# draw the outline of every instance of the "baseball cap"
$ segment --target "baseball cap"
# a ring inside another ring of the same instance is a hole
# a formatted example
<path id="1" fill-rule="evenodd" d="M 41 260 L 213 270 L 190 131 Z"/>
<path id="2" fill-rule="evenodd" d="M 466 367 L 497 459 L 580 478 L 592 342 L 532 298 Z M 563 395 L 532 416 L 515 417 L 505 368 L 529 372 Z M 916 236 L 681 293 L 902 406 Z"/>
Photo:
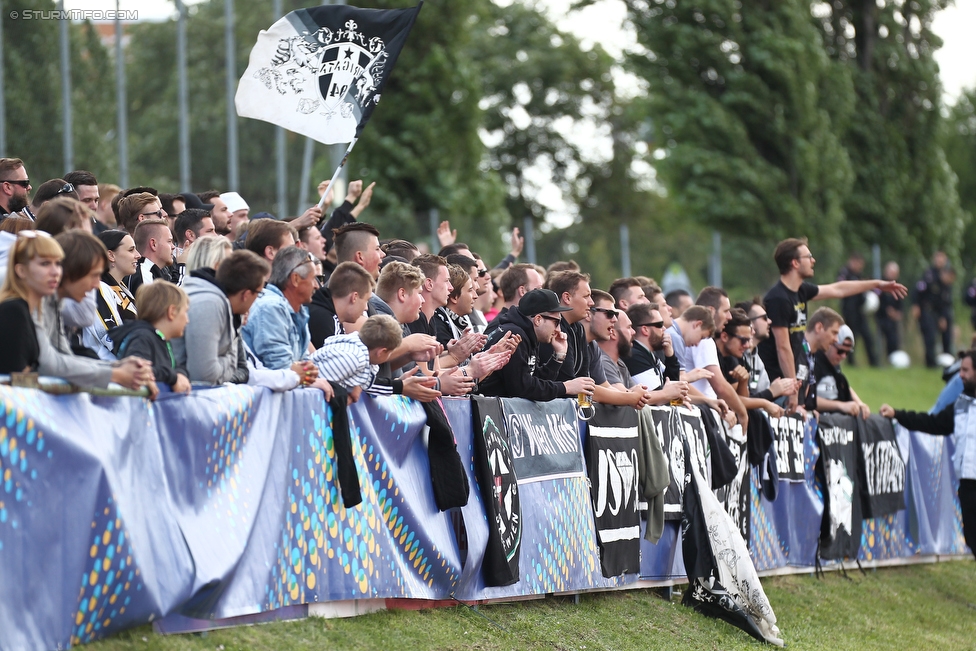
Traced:
<path id="1" fill-rule="evenodd" d="M 843 324 L 838 331 L 838 336 L 836 342 L 837 346 L 842 346 L 846 345 L 846 340 L 850 340 L 851 349 L 854 347 L 854 335 L 852 330 L 849 325 Z"/>
<path id="2" fill-rule="evenodd" d="M 232 213 L 241 210 L 249 210 L 249 206 L 239 193 L 231 191 L 232 192 L 226 192 L 219 195 L 220 199 L 224 201 L 228 209 Z"/>
<path id="3" fill-rule="evenodd" d="M 528 292 L 519 300 L 518 309 L 523 315 L 531 317 L 546 312 L 564 312 L 569 311 L 573 308 L 561 305 L 557 296 L 553 291 L 545 289 L 536 289 Z"/>
<path id="4" fill-rule="evenodd" d="M 185 192 L 183 194 L 185 201 L 185 208 L 190 209 L 200 209 L 208 211 L 212 211 L 214 206 L 208 203 L 206 205 L 195 193 Z"/>

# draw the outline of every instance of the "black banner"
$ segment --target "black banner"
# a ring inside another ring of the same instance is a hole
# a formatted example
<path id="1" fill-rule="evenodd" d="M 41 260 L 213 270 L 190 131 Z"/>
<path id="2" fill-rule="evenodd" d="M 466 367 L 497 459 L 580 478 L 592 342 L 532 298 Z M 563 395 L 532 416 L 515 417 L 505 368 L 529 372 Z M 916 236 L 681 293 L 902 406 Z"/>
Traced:
<path id="1" fill-rule="evenodd" d="M 510 449 L 516 472 L 521 482 L 573 475 L 581 475 L 585 472 L 581 460 L 581 447 L 578 421 L 573 400 L 555 400 L 547 402 L 535 402 L 518 398 L 501 399 L 501 403 L 508 431 Z"/>
<path id="2" fill-rule="evenodd" d="M 600 546 L 603 573 L 607 578 L 640 571 L 640 536 L 638 456 L 639 437 L 637 413 L 630 407 L 596 405 L 596 412 L 588 423 L 590 476 L 596 528 Z"/>
<path id="3" fill-rule="evenodd" d="M 803 420 L 797 414 L 780 418 L 770 418 L 770 424 L 776 439 L 777 463 L 777 470 L 781 479 L 793 482 L 804 482 L 804 450 L 803 446 L 804 428 Z"/>
<path id="4" fill-rule="evenodd" d="M 682 438 L 673 434 L 684 431 L 690 443 L 695 446 L 696 458 L 700 464 L 699 469 L 703 476 L 707 476 L 706 455 L 705 433 L 700 418 L 696 413 L 681 407 L 658 406 L 652 408 L 655 431 L 659 438 L 663 450 L 669 461 L 669 469 L 671 481 L 664 495 L 664 516 L 666 520 L 681 520 L 683 511 L 683 495 L 687 471 Z"/>
<path id="5" fill-rule="evenodd" d="M 715 414 L 725 444 L 727 444 L 736 462 L 736 471 L 735 476 L 729 484 L 716 490 L 716 496 L 735 523 L 744 540 L 749 542 L 751 503 L 750 474 L 750 466 L 748 460 L 747 440 L 740 424 L 730 428 L 719 416 Z M 761 414 L 750 412 L 750 418 L 763 418 Z"/>
<path id="6" fill-rule="evenodd" d="M 861 483 L 862 504 L 865 518 L 881 517 L 892 514 L 905 508 L 904 494 L 906 477 L 906 467 L 897 444 L 895 434 L 891 421 L 876 415 L 859 422 L 858 434 L 859 468 Z"/>
<path id="7" fill-rule="evenodd" d="M 518 484 L 518 479 L 506 436 L 499 399 L 472 396 L 473 428 L 477 476 L 487 519 L 489 535 L 483 562 L 483 574 L 486 586 L 502 586 L 514 584 L 519 580 L 519 551 L 522 531 Z"/>
<path id="8" fill-rule="evenodd" d="M 860 545 L 862 529 L 862 514 L 857 467 L 856 421 L 853 417 L 839 414 L 822 414 L 819 421 L 818 438 L 820 449 L 819 465 L 824 483 L 823 489 L 824 511 L 821 527 L 820 557 L 826 559 L 856 558 Z"/>

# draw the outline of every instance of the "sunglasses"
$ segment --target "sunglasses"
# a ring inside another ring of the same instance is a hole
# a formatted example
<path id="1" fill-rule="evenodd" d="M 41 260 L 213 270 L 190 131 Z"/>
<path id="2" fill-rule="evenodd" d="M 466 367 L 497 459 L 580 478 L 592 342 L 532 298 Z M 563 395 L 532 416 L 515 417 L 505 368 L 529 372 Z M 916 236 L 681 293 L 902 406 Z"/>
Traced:
<path id="1" fill-rule="evenodd" d="M 156 211 L 141 213 L 140 212 L 140 216 L 146 217 L 150 217 L 153 216 L 157 218 L 162 218 L 163 213 L 161 209 Z"/>
<path id="2" fill-rule="evenodd" d="M 541 314 L 537 316 L 539 316 L 546 320 L 552 321 L 553 322 L 558 325 L 562 324 L 561 323 L 561 319 L 556 317 L 549 316 L 547 315 Z"/>
<path id="3" fill-rule="evenodd" d="M 852 351 L 852 349 L 842 348 L 836 344 L 832 344 L 835 350 L 838 355 L 843 357 L 849 355 Z"/>
<path id="4" fill-rule="evenodd" d="M 664 328 L 664 321 L 657 321 L 659 322 L 654 322 L 639 324 L 634 327 L 638 328 L 643 327 Z"/>
<path id="5" fill-rule="evenodd" d="M 478 269 L 477 272 L 478 277 L 483 277 L 489 274 L 489 270 L 487 269 Z"/>
<path id="6" fill-rule="evenodd" d="M 600 312 L 606 315 L 608 318 L 613 319 L 618 317 L 619 312 L 615 309 L 607 308 L 591 307 L 589 309 L 591 313 L 595 313 Z"/>
<path id="7" fill-rule="evenodd" d="M 762 319 L 767 321 L 771 321 L 767 314 L 762 314 L 750 318 L 750 321 L 754 321 Z"/>
<path id="8" fill-rule="evenodd" d="M 75 192 L 75 188 L 73 184 L 69 183 L 65 183 L 57 192 L 56 195 L 58 196 Z"/>
<path id="9" fill-rule="evenodd" d="M 734 336 L 734 338 L 739 340 L 743 345 L 746 345 L 750 343 L 752 338 L 748 336 Z"/>
<path id="10" fill-rule="evenodd" d="M 296 265 L 287 273 L 288 277 L 298 269 L 307 264 L 314 264 L 319 261 L 312 255 L 314 254 L 308 253 L 306 259 Z"/>
<path id="11" fill-rule="evenodd" d="M 0 180 L 0 182 L 13 184 L 18 185 L 26 189 L 26 188 L 30 187 L 30 181 L 27 179 L 21 180 L 3 179 L 5 180 Z"/>

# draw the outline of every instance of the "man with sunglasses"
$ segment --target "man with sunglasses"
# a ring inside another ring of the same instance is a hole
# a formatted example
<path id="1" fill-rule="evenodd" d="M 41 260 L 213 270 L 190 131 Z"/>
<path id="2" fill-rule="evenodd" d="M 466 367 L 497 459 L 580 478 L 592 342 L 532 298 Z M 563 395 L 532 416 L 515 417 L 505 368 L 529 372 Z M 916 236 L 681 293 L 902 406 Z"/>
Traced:
<path id="1" fill-rule="evenodd" d="M 519 342 L 508 363 L 479 384 L 479 393 L 489 396 L 518 397 L 536 401 L 547 401 L 557 398 L 576 396 L 581 393 L 592 395 L 595 382 L 589 377 L 580 377 L 561 382 L 556 379 L 566 358 L 567 336 L 560 328 L 562 314 L 573 310 L 571 306 L 561 304 L 555 293 L 551 290 L 537 289 L 525 294 L 516 306 L 499 316 L 499 326 L 491 335 L 486 345 L 487 350 L 502 339 L 508 331 L 512 339 L 518 338 Z M 554 355 L 540 357 L 540 344 L 551 344 Z"/>
<path id="2" fill-rule="evenodd" d="M 31 186 L 23 161 L 18 158 L 0 158 L 0 222 L 10 214 L 26 210 L 28 205 Z"/>
<path id="3" fill-rule="evenodd" d="M 836 340 L 825 349 L 817 352 L 815 360 L 815 374 L 817 378 L 817 410 L 823 412 L 841 412 L 855 417 L 859 415 L 866 418 L 870 415 L 870 409 L 858 396 L 841 370 L 841 362 L 849 357 L 854 347 L 854 332 L 848 325 L 844 324 L 840 326 Z"/>
<path id="4" fill-rule="evenodd" d="M 772 417 L 779 417 L 783 415 L 783 408 L 766 398 L 752 397 L 749 390 L 749 371 L 742 361 L 743 355 L 752 345 L 752 329 L 748 315 L 742 309 L 734 308 L 723 329 L 715 339 L 718 352 L 721 371 L 726 380 L 735 390 L 744 406 L 747 410 L 762 409 Z"/>
<path id="5" fill-rule="evenodd" d="M 666 332 L 667 325 L 657 303 L 638 303 L 628 308 L 627 315 L 635 332 L 630 356 L 622 359 L 633 377 L 650 371 L 651 375 L 642 380 L 652 390 L 662 387 L 668 378 L 673 382 L 680 380 L 680 365 L 671 342 L 671 335 Z"/>
<path id="6" fill-rule="evenodd" d="M 742 362 L 749 373 L 748 387 L 750 396 L 775 401 L 782 406 L 787 402 L 785 396 L 796 393 L 798 384 L 794 378 L 788 378 L 784 377 L 771 381 L 758 350 L 759 344 L 770 337 L 770 320 L 760 298 L 756 297 L 751 301 L 746 301 L 735 304 L 737 308 L 742 310 L 748 315 L 752 331 L 752 338 L 751 345 L 747 347 L 742 356 Z"/>

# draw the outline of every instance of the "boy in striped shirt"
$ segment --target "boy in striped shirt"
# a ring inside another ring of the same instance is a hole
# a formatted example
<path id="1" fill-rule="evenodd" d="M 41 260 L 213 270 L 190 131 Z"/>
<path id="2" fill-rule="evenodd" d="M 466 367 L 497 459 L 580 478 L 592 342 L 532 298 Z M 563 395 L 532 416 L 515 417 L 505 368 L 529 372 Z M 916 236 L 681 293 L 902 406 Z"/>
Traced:
<path id="1" fill-rule="evenodd" d="M 380 365 L 388 361 L 391 354 L 400 345 L 402 338 L 402 330 L 396 320 L 386 315 L 378 315 L 368 318 L 358 332 L 330 337 L 326 339 L 322 347 L 316 350 L 310 358 L 319 370 L 319 376 L 348 390 L 352 401 L 356 401 L 364 388 L 371 386 Z"/>

